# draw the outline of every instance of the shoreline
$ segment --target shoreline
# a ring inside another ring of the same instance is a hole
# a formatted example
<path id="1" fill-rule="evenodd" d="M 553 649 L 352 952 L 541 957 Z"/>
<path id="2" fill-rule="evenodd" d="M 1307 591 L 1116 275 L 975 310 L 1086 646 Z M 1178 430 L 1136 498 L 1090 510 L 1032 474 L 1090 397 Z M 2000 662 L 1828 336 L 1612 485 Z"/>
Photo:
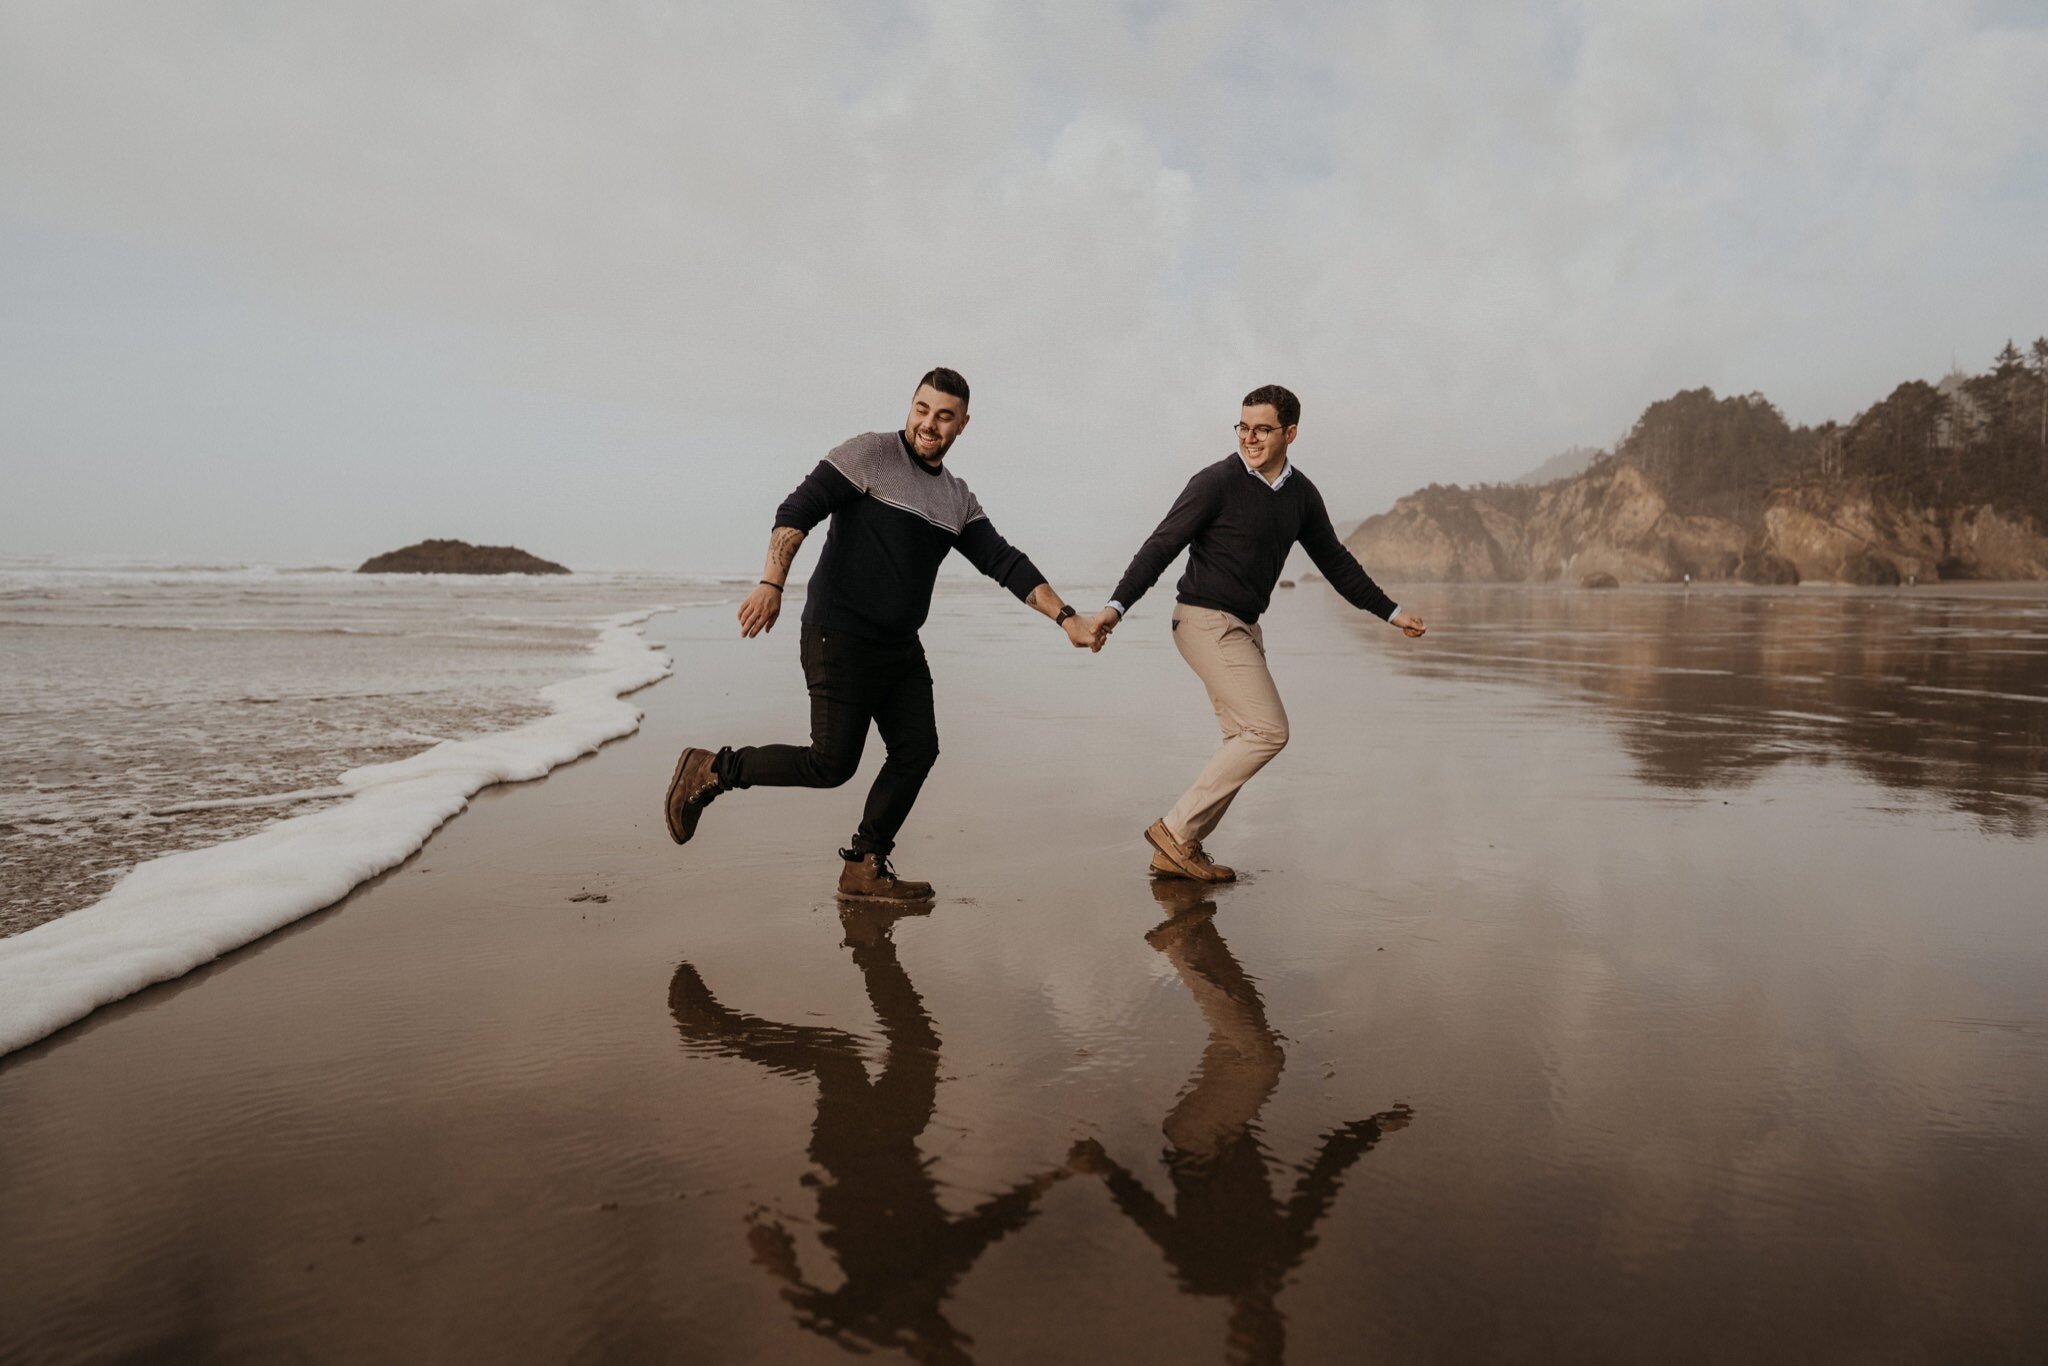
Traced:
<path id="1" fill-rule="evenodd" d="M 412 857 L 481 790 L 500 784 L 532 781 L 637 730 L 645 713 L 624 698 L 669 676 L 674 660 L 644 638 L 647 622 L 674 607 L 664 604 L 598 619 L 588 652 L 598 658 L 592 671 L 540 689 L 550 711 L 538 720 L 465 740 L 439 742 L 405 759 L 346 770 L 329 789 L 226 800 L 237 807 L 271 804 L 314 796 L 343 798 L 332 806 L 288 817 L 237 839 L 161 855 L 134 866 L 100 900 L 0 940 L 0 1058 L 84 1018 L 101 1007 L 190 971 L 346 898 L 355 888 Z"/>

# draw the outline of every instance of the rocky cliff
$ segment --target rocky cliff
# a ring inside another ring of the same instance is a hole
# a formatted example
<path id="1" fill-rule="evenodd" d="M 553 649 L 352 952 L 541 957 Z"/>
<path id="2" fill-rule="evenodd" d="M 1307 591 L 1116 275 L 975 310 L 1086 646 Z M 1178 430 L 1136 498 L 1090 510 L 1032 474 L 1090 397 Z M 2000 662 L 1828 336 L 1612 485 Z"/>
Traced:
<path id="1" fill-rule="evenodd" d="M 1622 582 L 1674 582 L 1683 579 L 1784 583 L 1815 581 L 1879 584 L 1946 579 L 2048 579 L 2048 538 L 2031 518 L 1979 503 L 1940 509 L 1907 505 L 1866 489 L 1822 480 L 1773 489 L 1756 514 L 1739 519 L 1680 513 L 1652 479 L 1630 463 L 1609 459 L 1579 476 L 1541 488 L 1432 486 L 1399 500 L 1392 509 L 1361 524 L 1346 543 L 1376 577 L 1389 582 L 1581 581 L 1605 573 Z"/>
<path id="2" fill-rule="evenodd" d="M 430 539 L 402 549 L 376 556 L 364 562 L 357 573 L 566 574 L 572 572 L 564 566 L 539 558 L 521 549 L 505 546 L 475 546 L 459 540 Z"/>
<path id="3" fill-rule="evenodd" d="M 1794 426 L 1761 392 L 1719 397 L 1709 388 L 1682 390 L 1647 406 L 1625 438 L 1578 470 L 1550 462 L 1533 476 L 1558 475 L 1541 485 L 1430 486 L 1359 526 L 1345 541 L 1375 574 L 1392 582 L 1481 581 L 1656 582 L 1684 579 L 1879 584 L 1945 579 L 2048 580 L 2048 336 L 2034 341 L 2029 359 L 2009 340 L 1985 374 L 1952 373 L 1938 385 L 1908 379 L 1850 421 Z"/>

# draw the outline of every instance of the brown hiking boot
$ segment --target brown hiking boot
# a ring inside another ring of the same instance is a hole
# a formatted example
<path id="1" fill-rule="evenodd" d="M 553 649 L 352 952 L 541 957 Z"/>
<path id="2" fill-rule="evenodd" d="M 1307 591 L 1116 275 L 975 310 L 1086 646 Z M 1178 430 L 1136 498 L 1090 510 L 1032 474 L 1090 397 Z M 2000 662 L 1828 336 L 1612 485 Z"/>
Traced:
<path id="1" fill-rule="evenodd" d="M 724 789 L 713 772 L 715 754 L 700 748 L 686 748 L 680 756 L 664 801 L 665 821 L 672 840 L 679 845 L 687 843 L 694 833 L 703 807 Z"/>
<path id="2" fill-rule="evenodd" d="M 1228 882 L 1236 879 L 1234 871 L 1209 859 L 1203 850 L 1200 841 L 1184 844 L 1173 836 L 1161 819 L 1152 823 L 1145 832 L 1145 837 L 1165 860 L 1173 865 L 1183 875 L 1204 882 Z"/>
<path id="3" fill-rule="evenodd" d="M 934 888 L 928 883 L 897 878 L 885 855 L 869 853 L 856 860 L 843 858 L 837 893 L 841 900 L 873 902 L 913 902 L 931 900 Z"/>

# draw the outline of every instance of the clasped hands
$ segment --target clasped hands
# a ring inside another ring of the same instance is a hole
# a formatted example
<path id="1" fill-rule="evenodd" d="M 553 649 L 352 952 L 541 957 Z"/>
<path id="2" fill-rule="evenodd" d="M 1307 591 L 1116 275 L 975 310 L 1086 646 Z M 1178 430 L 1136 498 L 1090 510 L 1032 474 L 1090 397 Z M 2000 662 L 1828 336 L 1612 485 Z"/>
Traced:
<path id="1" fill-rule="evenodd" d="M 1121 618 L 1114 608 L 1106 606 L 1094 614 L 1070 616 L 1061 624 L 1071 642 L 1077 648 L 1085 648 L 1098 653 Z"/>

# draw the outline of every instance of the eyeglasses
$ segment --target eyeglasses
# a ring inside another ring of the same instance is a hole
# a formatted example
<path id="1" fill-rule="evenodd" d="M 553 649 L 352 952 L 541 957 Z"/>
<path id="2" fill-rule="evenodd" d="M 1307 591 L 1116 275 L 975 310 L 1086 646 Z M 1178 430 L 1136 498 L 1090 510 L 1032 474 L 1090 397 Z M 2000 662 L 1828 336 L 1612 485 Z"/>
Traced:
<path id="1" fill-rule="evenodd" d="M 1263 441 L 1281 429 L 1272 425 L 1262 424 L 1255 426 L 1249 426 L 1239 421 L 1233 428 L 1235 433 L 1240 439 L 1250 436 Z"/>

